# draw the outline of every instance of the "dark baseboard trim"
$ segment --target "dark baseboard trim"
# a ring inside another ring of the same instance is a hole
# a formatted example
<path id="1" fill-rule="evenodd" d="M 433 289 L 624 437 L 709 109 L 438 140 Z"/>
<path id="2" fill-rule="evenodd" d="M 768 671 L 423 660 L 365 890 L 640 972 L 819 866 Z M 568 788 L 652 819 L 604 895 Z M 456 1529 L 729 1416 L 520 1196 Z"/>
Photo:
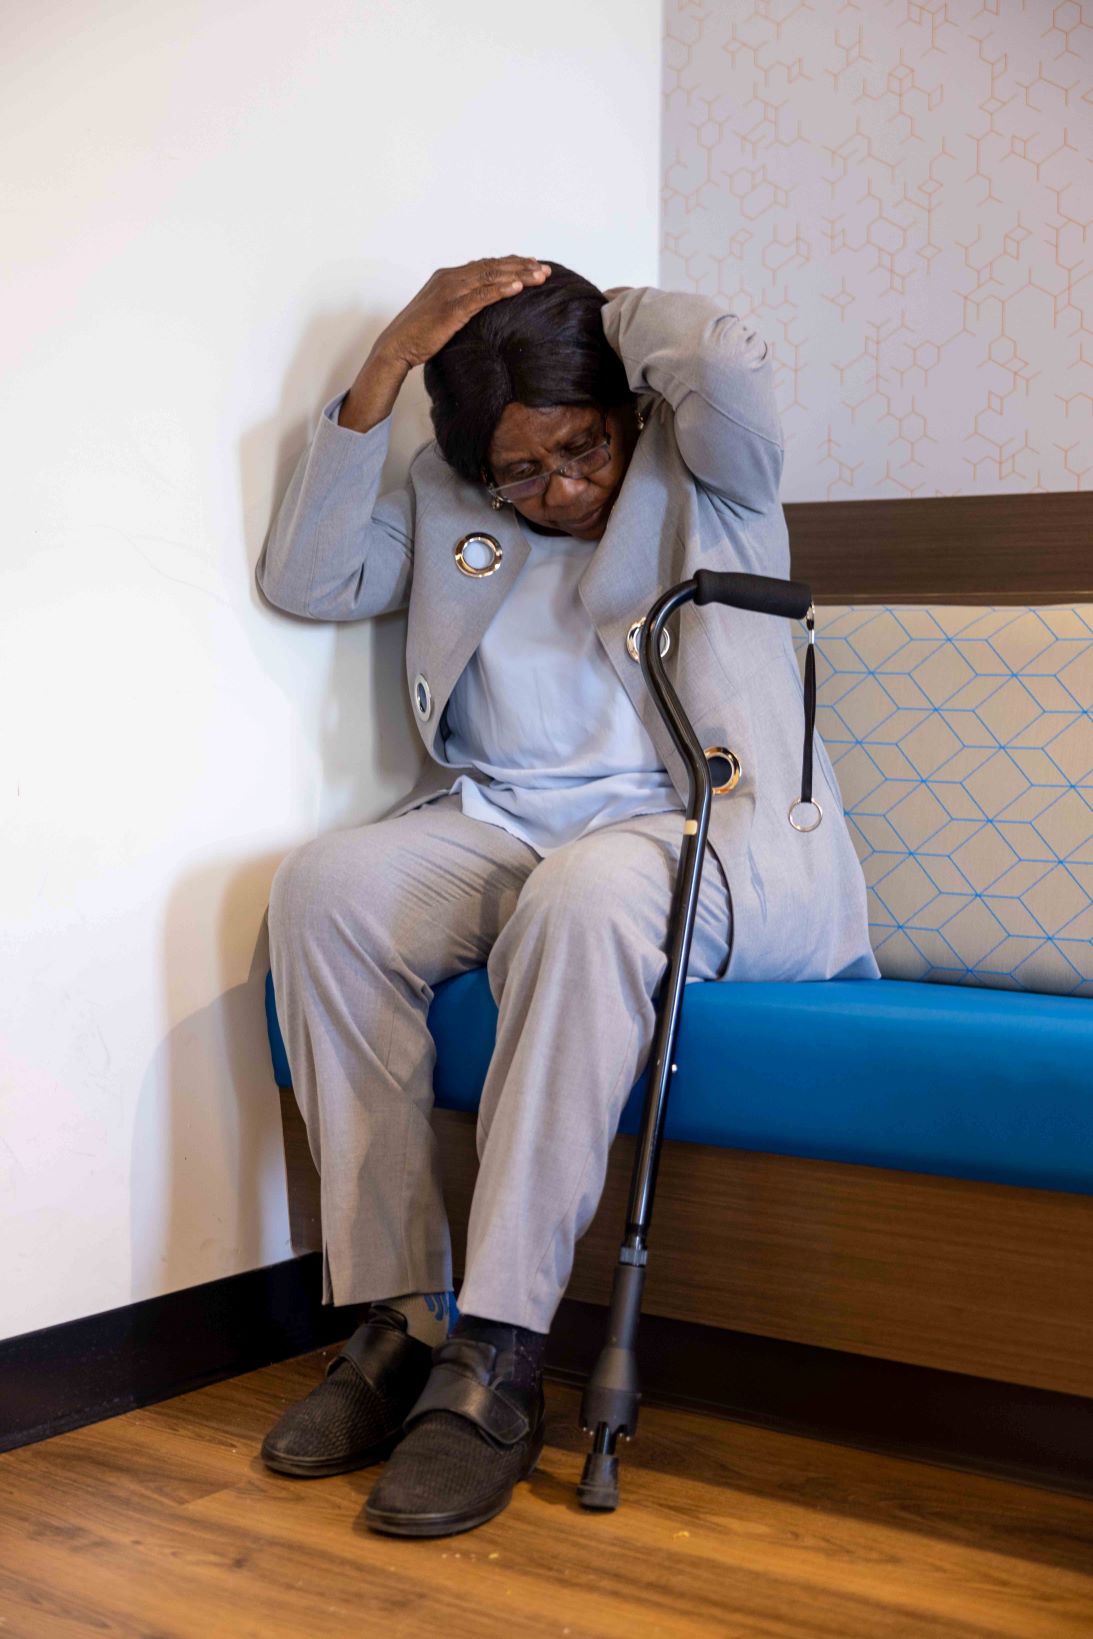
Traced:
<path id="1" fill-rule="evenodd" d="M 647 1315 L 642 1320 L 639 1351 L 643 1394 L 648 1399 L 827 1441 L 1030 1483 L 1085 1496 L 1093 1495 L 1093 1403 L 1085 1398 Z M 9 1450 L 339 1341 L 354 1330 L 360 1311 L 321 1305 L 321 1256 L 315 1253 L 0 1342 L 0 1451 Z M 604 1334 L 605 1308 L 566 1298 L 558 1310 L 547 1347 L 547 1374 L 562 1382 L 581 1383 L 593 1365 Z"/>
<path id="2" fill-rule="evenodd" d="M 812 1438 L 1082 1495 L 1093 1496 L 1093 1401 L 1077 1396 L 645 1314 L 639 1336 L 639 1364 L 643 1395 L 650 1400 Z M 594 1364 L 604 1334 L 605 1308 L 566 1298 L 557 1313 L 546 1352 L 551 1377 L 581 1384 Z"/>
<path id="3" fill-rule="evenodd" d="M 321 1303 L 321 1255 L 312 1253 L 268 1267 L 225 1278 L 0 1342 L 0 1452 L 135 1409 L 345 1338 L 355 1325 L 354 1310 L 325 1308 Z"/>

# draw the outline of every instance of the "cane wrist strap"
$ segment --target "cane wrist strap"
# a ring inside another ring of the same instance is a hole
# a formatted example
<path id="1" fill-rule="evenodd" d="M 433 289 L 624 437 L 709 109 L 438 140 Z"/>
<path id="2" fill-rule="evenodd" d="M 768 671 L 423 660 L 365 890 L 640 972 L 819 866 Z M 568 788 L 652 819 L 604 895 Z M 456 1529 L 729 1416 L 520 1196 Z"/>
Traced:
<path id="1" fill-rule="evenodd" d="M 805 616 L 808 631 L 808 644 L 806 652 L 804 674 L 804 733 L 800 795 L 790 804 L 788 812 L 789 823 L 798 832 L 814 831 L 822 821 L 822 807 L 812 798 L 813 770 L 813 747 L 816 705 L 815 644 L 815 611 L 811 602 Z M 812 816 L 812 823 L 804 823 L 808 814 Z"/>
<path id="2" fill-rule="evenodd" d="M 801 801 L 808 804 L 812 799 L 813 755 L 813 742 L 816 708 L 815 646 L 815 621 L 814 608 L 810 605 L 806 618 L 808 638 L 804 670 L 804 712 L 805 716 L 801 784 Z"/>

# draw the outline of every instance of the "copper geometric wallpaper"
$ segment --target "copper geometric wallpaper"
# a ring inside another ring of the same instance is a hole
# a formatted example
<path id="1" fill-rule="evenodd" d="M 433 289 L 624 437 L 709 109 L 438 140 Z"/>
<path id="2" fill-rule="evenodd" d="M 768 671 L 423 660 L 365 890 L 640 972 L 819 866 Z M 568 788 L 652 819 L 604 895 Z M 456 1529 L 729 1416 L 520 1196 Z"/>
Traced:
<path id="1" fill-rule="evenodd" d="M 667 0 L 665 11 L 661 284 L 721 295 L 771 342 L 786 444 L 783 501 L 1072 490 L 1093 485 L 1093 0 L 813 0 L 741 0 L 731 3 Z"/>

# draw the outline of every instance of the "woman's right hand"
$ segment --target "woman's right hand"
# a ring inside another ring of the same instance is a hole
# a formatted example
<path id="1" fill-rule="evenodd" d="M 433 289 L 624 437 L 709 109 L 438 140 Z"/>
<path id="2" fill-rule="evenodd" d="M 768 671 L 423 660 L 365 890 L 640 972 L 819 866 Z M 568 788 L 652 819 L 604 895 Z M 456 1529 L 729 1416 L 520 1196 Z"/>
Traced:
<path id="1" fill-rule="evenodd" d="M 379 336 L 338 412 L 338 425 L 364 434 L 389 416 L 408 373 L 414 366 L 427 362 L 476 312 L 529 286 L 541 285 L 550 274 L 550 267 L 530 257 L 485 258 L 456 268 L 438 270 Z"/>
<path id="2" fill-rule="evenodd" d="M 529 286 L 540 286 L 549 276 L 552 268 L 534 258 L 510 256 L 498 258 L 485 258 L 456 267 L 438 270 L 378 337 L 371 355 L 400 364 L 408 370 L 429 360 L 480 310 Z"/>

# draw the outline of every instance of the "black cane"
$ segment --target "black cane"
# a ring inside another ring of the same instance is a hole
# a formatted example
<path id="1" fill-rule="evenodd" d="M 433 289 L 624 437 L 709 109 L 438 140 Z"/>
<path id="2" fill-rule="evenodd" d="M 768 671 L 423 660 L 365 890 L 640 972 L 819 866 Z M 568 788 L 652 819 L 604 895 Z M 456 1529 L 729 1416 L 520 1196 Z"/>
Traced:
<path id="1" fill-rule="evenodd" d="M 692 579 L 668 589 L 651 608 L 641 630 L 640 661 L 644 680 L 688 770 L 689 793 L 669 924 L 668 964 L 658 993 L 656 1024 L 649 1079 L 631 1181 L 626 1228 L 615 1271 L 606 1341 L 581 1397 L 580 1426 L 594 1437 L 578 1487 L 578 1499 L 585 1508 L 606 1511 L 617 1508 L 619 1497 L 617 1440 L 631 1440 L 636 1430 L 640 1397 L 636 1345 L 647 1257 L 647 1244 L 683 994 L 694 926 L 710 814 L 712 783 L 706 756 L 668 678 L 660 652 L 660 635 L 669 616 L 685 603 L 722 603 L 744 610 L 790 618 L 804 618 L 811 608 L 811 591 L 805 583 L 742 573 L 699 570 Z"/>

